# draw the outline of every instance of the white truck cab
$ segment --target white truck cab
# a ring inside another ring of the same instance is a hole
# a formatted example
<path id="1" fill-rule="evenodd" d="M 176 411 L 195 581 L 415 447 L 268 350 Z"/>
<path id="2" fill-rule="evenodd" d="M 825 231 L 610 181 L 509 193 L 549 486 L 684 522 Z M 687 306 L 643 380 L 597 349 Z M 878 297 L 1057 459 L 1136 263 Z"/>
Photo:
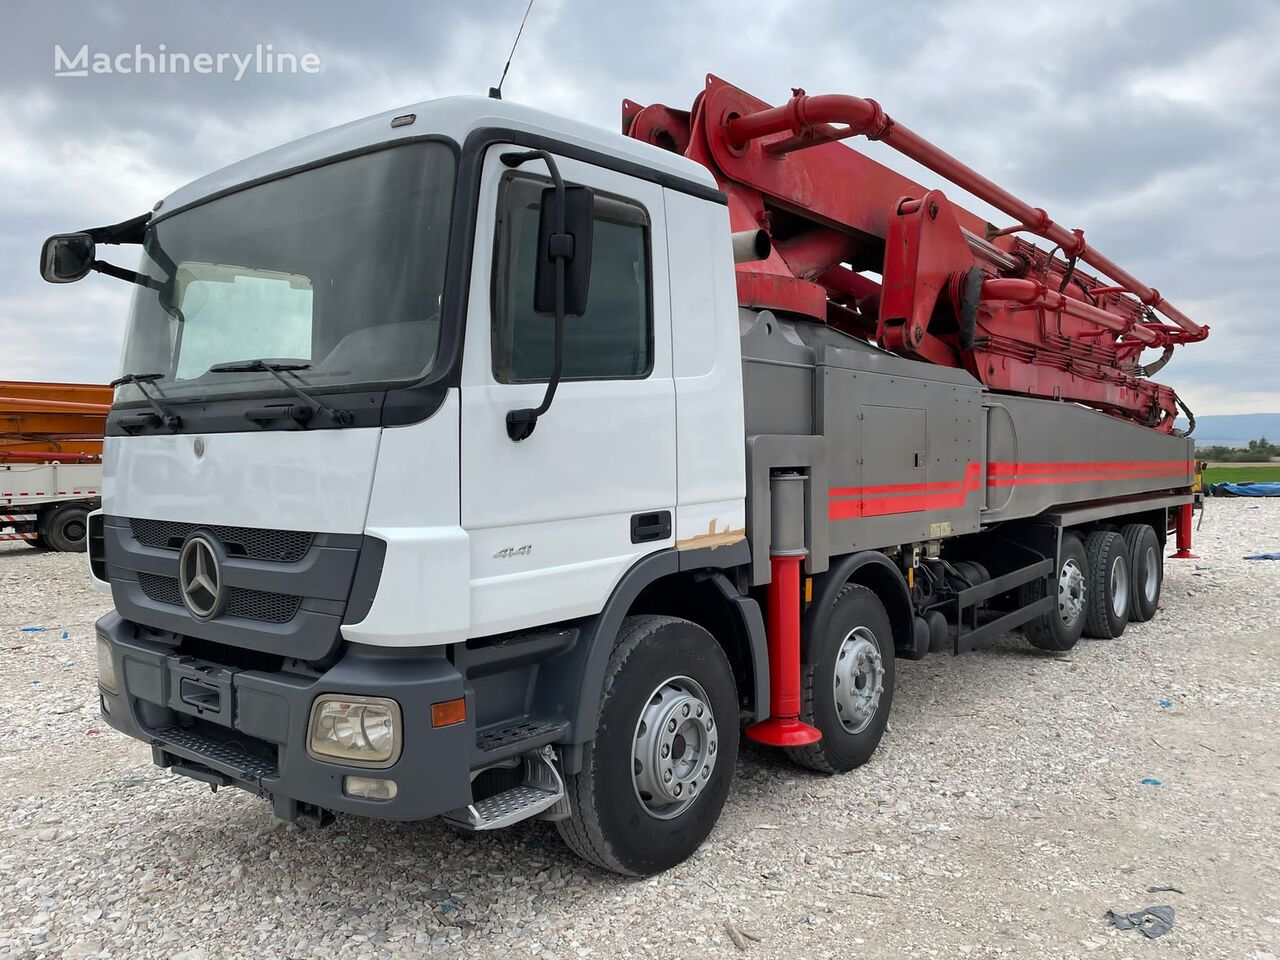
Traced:
<path id="1" fill-rule="evenodd" d="M 593 729 L 610 644 L 595 651 L 585 636 L 610 603 L 685 565 L 717 571 L 745 559 L 742 365 L 727 208 L 712 176 L 696 163 L 624 137 L 497 100 L 460 98 L 427 103 L 345 125 L 242 161 L 176 191 L 134 230 L 144 249 L 106 446 L 101 555 L 91 558 L 95 583 L 118 607 L 100 624 L 104 711 L 112 725 L 153 745 L 157 762 L 218 785 L 239 785 L 271 798 L 280 816 L 327 819 L 333 810 L 407 819 L 444 813 L 482 829 L 534 814 L 566 816 L 563 782 Z M 562 377 L 530 437 L 511 439 L 507 412 L 539 405 L 553 367 L 555 319 L 534 310 L 540 217 L 551 172 L 544 157 L 503 162 L 531 150 L 546 151 L 565 182 L 590 188 L 594 223 L 587 309 L 564 320 Z M 391 754 L 317 745 L 318 723 L 348 738 L 376 712 Z M 636 574 L 639 562 L 657 557 L 650 574 Z"/>
<path id="2" fill-rule="evenodd" d="M 628 567 L 656 549 L 745 538 L 741 360 L 727 212 L 709 172 L 695 163 L 633 140 L 501 101 L 457 97 L 402 112 L 372 117 L 248 159 L 178 191 L 159 204 L 151 225 L 168 253 L 165 220 L 237 203 L 226 215 L 248 232 L 247 211 L 263 209 L 256 192 L 277 191 L 282 208 L 311 198 L 313 176 L 331 209 L 304 208 L 266 244 L 308 245 L 307 269 L 326 272 L 327 291 L 280 267 L 293 252 L 274 249 L 270 265 L 178 266 L 184 336 L 175 346 L 179 375 L 200 368 L 200 387 L 155 383 L 175 403 L 189 394 L 210 401 L 206 409 L 184 413 L 182 430 L 109 437 L 105 514 L 189 522 L 198 502 L 198 522 L 373 536 L 387 543 L 382 580 L 366 617 L 341 629 L 347 640 L 386 648 L 449 643 L 598 613 Z M 511 442 L 505 429 L 508 410 L 536 405 L 544 392 L 552 354 L 552 320 L 531 310 L 540 192 L 550 181 L 540 160 L 512 170 L 501 159 L 532 144 L 550 149 L 565 179 L 595 190 L 596 220 L 590 311 L 565 323 L 565 372 L 534 442 Z M 270 373 L 208 375 L 209 365 L 251 357 L 299 358 L 312 366 L 297 377 L 330 406 L 361 404 L 349 426 L 314 419 L 305 430 L 264 429 L 220 405 L 255 388 L 281 392 Z M 137 371 L 175 320 L 135 301 L 123 374 Z M 396 250 L 378 242 L 390 207 L 402 208 L 405 196 L 376 197 L 379 184 L 399 176 L 427 209 L 401 226 Z M 242 237 L 228 236 L 218 259 L 245 258 Z M 345 278 L 352 291 L 339 291 L 335 310 L 323 303 Z M 403 290 L 400 271 L 418 272 L 421 281 Z M 288 322 L 266 315 L 290 302 Z M 632 529 L 656 515 L 639 538 Z"/>

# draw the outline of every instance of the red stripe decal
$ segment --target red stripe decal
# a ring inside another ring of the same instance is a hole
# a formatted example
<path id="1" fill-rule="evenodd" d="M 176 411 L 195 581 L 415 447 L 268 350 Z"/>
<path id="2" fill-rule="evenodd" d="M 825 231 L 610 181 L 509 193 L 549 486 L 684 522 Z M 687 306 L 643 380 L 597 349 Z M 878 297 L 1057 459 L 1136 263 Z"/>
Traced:
<path id="1" fill-rule="evenodd" d="M 952 491 L 961 490 L 965 483 L 964 479 L 950 482 L 906 484 L 897 484 L 863 487 L 847 487 L 833 488 L 829 490 L 829 496 L 833 498 L 848 497 L 894 493 L 918 493 Z"/>
<path id="2" fill-rule="evenodd" d="M 1112 461 L 1090 462 L 992 462 L 988 464 L 988 477 L 1041 474 L 1103 474 L 1160 471 L 1191 473 L 1194 467 L 1194 461 L 1170 461 Z"/>
<path id="3" fill-rule="evenodd" d="M 1105 473 L 1064 476 L 1016 477 L 993 478 L 988 480 L 988 486 L 1026 486 L 1056 484 L 1072 484 L 1131 479 L 1184 478 L 1188 475 L 1182 469 L 1172 471 L 1150 471 Z"/>
<path id="4" fill-rule="evenodd" d="M 972 462 L 967 464 L 963 480 L 942 482 L 830 488 L 828 514 L 831 521 L 934 510 L 955 510 L 965 507 L 969 494 L 981 488 L 982 463 Z M 992 462 L 987 464 L 987 485 L 992 487 L 1082 483 L 1134 479 L 1187 478 L 1194 473 L 1194 461 L 1164 460 L 1158 461 L 1039 462 Z"/>
<path id="5" fill-rule="evenodd" d="M 837 520 L 934 510 L 962 508 L 970 493 L 980 490 L 982 463 L 972 462 L 967 464 L 963 480 L 918 484 L 897 484 L 856 488 L 834 488 L 828 491 L 830 497 L 845 496 L 847 499 L 831 499 L 828 508 L 829 519 Z M 879 494 L 899 494 L 885 497 Z"/>

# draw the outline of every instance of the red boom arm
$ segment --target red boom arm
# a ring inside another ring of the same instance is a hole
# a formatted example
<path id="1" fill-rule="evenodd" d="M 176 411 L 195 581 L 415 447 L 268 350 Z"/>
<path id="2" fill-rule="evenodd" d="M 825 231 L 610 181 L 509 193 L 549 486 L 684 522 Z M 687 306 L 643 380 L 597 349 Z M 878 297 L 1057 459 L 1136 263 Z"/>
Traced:
<path id="1" fill-rule="evenodd" d="M 810 316 L 907 356 L 967 369 L 990 389 L 1080 401 L 1167 432 L 1172 431 L 1178 400 L 1171 389 L 1148 380 L 1146 374 L 1162 365 L 1175 345 L 1203 339 L 1208 333 L 1159 294 L 1087 244 L 1082 230 L 1069 230 L 886 115 L 876 101 L 843 95 L 807 96 L 799 89 L 785 106 L 772 107 L 712 76 L 689 112 L 623 102 L 625 133 L 693 158 L 709 168 L 729 198 L 732 229 L 766 229 L 775 249 L 766 261 L 737 265 L 740 303 Z M 859 135 L 882 141 L 1009 216 L 1016 224 L 1000 229 L 836 141 Z M 1145 348 L 1164 348 L 1164 358 L 1145 369 L 1136 360 Z M 1054 244 L 1061 258 L 1013 235 L 1031 233 Z M 1077 261 L 1096 269 L 1109 283 L 1077 270 Z M 1173 322 L 1157 322 L 1154 310 Z"/>

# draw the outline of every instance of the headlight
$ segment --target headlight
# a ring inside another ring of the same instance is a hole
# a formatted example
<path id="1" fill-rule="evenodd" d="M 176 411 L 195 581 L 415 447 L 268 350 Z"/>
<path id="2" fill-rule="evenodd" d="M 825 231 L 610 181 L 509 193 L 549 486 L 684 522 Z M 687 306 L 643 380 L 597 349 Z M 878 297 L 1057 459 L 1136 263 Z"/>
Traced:
<path id="1" fill-rule="evenodd" d="M 99 637 L 97 641 L 97 652 L 98 680 L 100 685 L 113 694 L 119 693 L 118 682 L 111 648 L 107 641 Z"/>
<path id="2" fill-rule="evenodd" d="M 401 748 L 401 717 L 399 705 L 391 699 L 327 694 L 317 698 L 313 704 L 308 731 L 308 751 L 315 758 L 361 766 L 386 767 L 397 761 Z"/>

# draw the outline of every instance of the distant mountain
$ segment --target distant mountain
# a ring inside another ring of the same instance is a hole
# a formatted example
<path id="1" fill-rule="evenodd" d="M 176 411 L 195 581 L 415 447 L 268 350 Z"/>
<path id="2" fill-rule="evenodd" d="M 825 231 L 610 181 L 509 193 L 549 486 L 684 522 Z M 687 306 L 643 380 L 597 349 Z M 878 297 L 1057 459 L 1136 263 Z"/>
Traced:
<path id="1" fill-rule="evenodd" d="M 1196 417 L 1196 427 L 1193 437 L 1198 446 L 1221 445 L 1236 447 L 1246 447 L 1249 441 L 1265 437 L 1273 443 L 1280 442 L 1280 413 L 1258 413 L 1234 415 L 1205 415 Z M 1178 426 L 1185 428 L 1185 421 L 1180 420 Z"/>

